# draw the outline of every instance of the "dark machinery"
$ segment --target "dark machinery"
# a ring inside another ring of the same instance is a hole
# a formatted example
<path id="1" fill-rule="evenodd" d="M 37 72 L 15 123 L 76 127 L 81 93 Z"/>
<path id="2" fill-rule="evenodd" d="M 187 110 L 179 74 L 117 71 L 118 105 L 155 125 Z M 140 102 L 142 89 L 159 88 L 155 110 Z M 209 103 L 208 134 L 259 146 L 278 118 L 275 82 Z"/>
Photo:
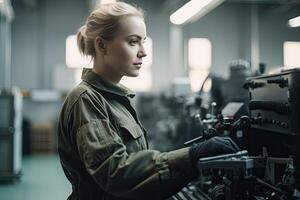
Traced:
<path id="1" fill-rule="evenodd" d="M 240 147 L 243 151 L 233 154 L 200 159 L 198 163 L 199 175 L 198 180 L 186 187 L 173 198 L 182 199 L 228 200 L 295 200 L 300 199 L 300 86 L 300 70 L 294 69 L 271 75 L 259 76 L 248 78 L 244 86 L 249 91 L 249 116 L 241 116 L 236 120 L 220 114 L 214 119 L 212 127 L 203 131 L 201 136 L 185 143 L 187 145 L 194 142 L 200 142 L 215 135 L 222 136 L 230 136 Z"/>
<path id="2" fill-rule="evenodd" d="M 249 94 L 250 100 L 249 105 L 250 115 L 252 122 L 252 128 L 249 140 L 249 147 L 255 147 L 250 149 L 250 153 L 255 154 L 263 147 L 265 147 L 269 155 L 286 156 L 294 155 L 295 159 L 296 152 L 300 152 L 298 147 L 300 132 L 300 70 L 294 69 L 277 74 L 265 76 L 256 77 L 248 79 L 245 87 L 249 89 Z M 259 138 L 259 142 L 258 140 L 254 138 Z"/>
<path id="3" fill-rule="evenodd" d="M 247 80 L 245 87 L 249 89 L 250 102 L 249 103 L 250 116 L 252 121 L 252 126 L 248 139 L 248 149 L 251 154 L 255 155 L 264 150 L 265 156 L 289 157 L 293 158 L 295 170 L 295 185 L 298 190 L 300 189 L 300 138 L 300 69 L 292 69 L 290 70 L 286 70 L 280 73 L 272 75 L 254 77 Z"/>
<path id="4" fill-rule="evenodd" d="M 186 187 L 180 192 L 173 197 L 173 199 L 182 200 L 194 200 L 198 199 L 203 200 L 297 200 L 299 197 L 295 191 L 294 186 L 292 159 L 288 158 L 263 157 L 259 156 L 249 156 L 247 151 L 243 150 L 234 154 L 229 154 L 212 157 L 203 158 L 198 161 L 198 167 L 200 174 L 199 179 Z M 276 173 L 278 172 L 273 168 L 278 165 L 286 166 L 280 182 L 274 184 L 268 179 L 272 177 L 272 173 Z"/>

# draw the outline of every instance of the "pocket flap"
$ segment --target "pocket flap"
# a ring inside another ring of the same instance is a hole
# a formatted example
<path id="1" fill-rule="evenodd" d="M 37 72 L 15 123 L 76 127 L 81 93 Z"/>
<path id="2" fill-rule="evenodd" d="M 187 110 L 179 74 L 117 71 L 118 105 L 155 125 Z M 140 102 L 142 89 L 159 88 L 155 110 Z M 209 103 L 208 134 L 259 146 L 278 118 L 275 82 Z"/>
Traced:
<path id="1" fill-rule="evenodd" d="M 143 131 L 139 125 L 137 124 L 133 124 L 121 122 L 120 121 L 119 125 L 121 129 L 125 129 L 127 133 L 128 132 L 134 139 L 136 139 L 142 136 L 143 135 Z"/>

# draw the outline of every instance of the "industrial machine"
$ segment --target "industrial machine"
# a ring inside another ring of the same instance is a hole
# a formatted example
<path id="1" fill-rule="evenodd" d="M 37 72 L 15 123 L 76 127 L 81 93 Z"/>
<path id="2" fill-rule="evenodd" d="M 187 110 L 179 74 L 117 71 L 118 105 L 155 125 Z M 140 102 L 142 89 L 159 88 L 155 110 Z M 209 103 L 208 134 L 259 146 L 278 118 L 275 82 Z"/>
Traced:
<path id="1" fill-rule="evenodd" d="M 216 136 L 229 136 L 238 144 L 242 151 L 236 153 L 200 159 L 198 162 L 199 178 L 173 197 L 178 200 L 193 199 L 216 200 L 296 200 L 300 199 L 300 89 L 300 70 L 296 69 L 282 71 L 278 74 L 249 77 L 243 87 L 248 90 L 249 96 L 249 102 L 247 106 L 250 114 L 242 116 L 237 119 L 223 115 L 224 113 L 228 113 L 228 107 L 226 112 L 221 113 L 212 120 L 210 120 L 211 127 L 204 130 L 200 136 L 185 143 L 187 145 L 207 139 Z M 241 105 L 234 104 L 229 108 L 238 111 Z"/>
<path id="2" fill-rule="evenodd" d="M 6 90 L 0 90 L 0 181 L 13 181 L 19 179 L 21 175 L 22 161 L 22 99 L 20 91 L 16 88 L 10 91 Z"/>

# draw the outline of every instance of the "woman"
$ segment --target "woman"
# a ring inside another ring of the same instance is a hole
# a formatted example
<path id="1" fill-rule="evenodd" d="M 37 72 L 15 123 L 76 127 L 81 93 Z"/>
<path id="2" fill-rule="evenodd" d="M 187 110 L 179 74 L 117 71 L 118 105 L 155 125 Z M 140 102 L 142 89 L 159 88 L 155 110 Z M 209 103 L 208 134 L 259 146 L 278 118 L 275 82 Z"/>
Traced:
<path id="1" fill-rule="evenodd" d="M 143 44 L 146 37 L 146 27 L 144 21 L 143 13 L 140 9 L 119 1 L 118 3 L 104 5 L 93 11 L 87 19 L 86 24 L 78 30 L 77 36 L 79 49 L 85 55 L 91 55 L 94 62 L 93 69 L 84 69 L 82 75 L 82 82 L 71 91 L 65 101 L 61 113 L 58 128 L 59 140 L 58 149 L 63 169 L 67 177 L 72 184 L 72 193 L 68 199 L 80 199 L 84 200 L 95 199 L 165 199 L 173 195 L 189 182 L 196 178 L 196 161 L 202 157 L 234 152 L 238 150 L 235 144 L 228 138 L 215 138 L 201 144 L 196 144 L 192 147 L 169 152 L 161 152 L 148 149 L 146 133 L 139 120 L 134 109 L 131 105 L 129 99 L 135 95 L 119 83 L 122 77 L 127 76 L 133 77 L 138 76 L 139 70 L 142 66 L 142 59 L 146 54 Z"/>

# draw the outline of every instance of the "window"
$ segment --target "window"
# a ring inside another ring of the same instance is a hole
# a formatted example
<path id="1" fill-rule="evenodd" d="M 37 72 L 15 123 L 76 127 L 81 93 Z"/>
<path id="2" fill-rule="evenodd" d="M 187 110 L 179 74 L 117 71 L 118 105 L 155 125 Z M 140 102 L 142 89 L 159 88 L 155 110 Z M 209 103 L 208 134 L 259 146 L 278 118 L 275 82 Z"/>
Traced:
<path id="1" fill-rule="evenodd" d="M 81 82 L 81 77 L 82 69 L 85 68 L 92 68 L 92 64 L 93 64 L 92 60 L 90 56 L 85 56 L 80 53 L 77 44 L 77 40 L 76 35 L 71 35 L 66 38 L 66 49 L 65 51 L 66 55 L 65 59 L 66 65 L 67 67 L 73 69 L 73 79 L 76 85 Z"/>
<path id="2" fill-rule="evenodd" d="M 126 77 L 124 76 L 121 81 L 121 83 L 130 89 L 136 92 L 143 92 L 150 91 L 152 87 L 152 73 L 151 69 L 152 63 L 153 53 L 152 48 L 153 50 L 153 43 L 151 38 L 147 38 L 145 44 L 144 43 L 146 54 L 147 52 L 147 56 L 143 58 L 143 65 L 141 69 L 138 77 Z"/>
<path id="3" fill-rule="evenodd" d="M 188 58 L 189 72 L 189 76 L 191 83 L 191 87 L 192 91 L 196 92 L 199 91 L 206 77 L 209 73 L 209 72 L 211 65 L 211 42 L 206 38 L 190 38 L 188 42 Z"/>
<path id="4" fill-rule="evenodd" d="M 285 41 L 283 45 L 284 63 L 284 68 L 300 68 L 300 42 L 292 41 Z"/>
<path id="5" fill-rule="evenodd" d="M 67 37 L 66 42 L 66 66 L 70 68 L 75 68 L 92 67 L 92 63 L 91 58 L 90 56 L 83 56 L 79 51 L 77 44 L 77 40 L 76 35 L 71 35 Z"/>

